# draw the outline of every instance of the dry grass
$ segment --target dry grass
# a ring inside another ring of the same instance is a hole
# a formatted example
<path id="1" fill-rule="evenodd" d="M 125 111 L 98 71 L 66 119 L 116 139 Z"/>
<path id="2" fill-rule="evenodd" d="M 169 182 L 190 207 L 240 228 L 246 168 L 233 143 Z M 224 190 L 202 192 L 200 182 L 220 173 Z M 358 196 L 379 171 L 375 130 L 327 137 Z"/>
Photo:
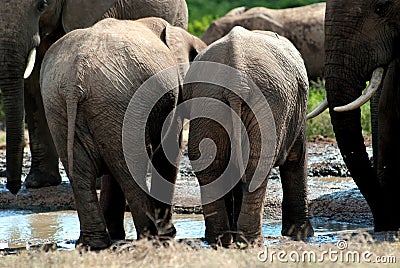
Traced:
<path id="1" fill-rule="evenodd" d="M 217 250 L 179 243 L 174 241 L 168 242 L 168 247 L 155 246 L 153 242 L 145 241 L 137 241 L 131 244 L 127 244 L 97 253 L 92 252 L 66 251 L 58 251 L 50 252 L 36 251 L 22 252 L 17 255 L 5 256 L 0 256 L 0 267 L 105 267 L 109 268 L 114 267 L 208 267 L 315 267 L 320 266 L 327 267 L 377 267 L 378 263 L 353 262 L 351 258 L 349 264 L 344 257 L 342 262 L 338 254 L 339 261 L 334 262 L 329 260 L 328 254 L 325 255 L 325 261 L 321 263 L 317 261 L 309 261 L 293 263 L 289 259 L 287 263 L 277 261 L 277 255 L 280 250 L 287 253 L 298 252 L 300 257 L 305 252 L 315 252 L 317 259 L 321 257 L 324 251 L 335 251 L 342 252 L 344 256 L 350 251 L 362 256 L 365 252 L 370 252 L 369 258 L 374 261 L 376 256 L 395 256 L 397 262 L 400 262 L 400 242 L 374 242 L 369 235 L 363 234 L 349 240 L 347 250 L 341 251 L 334 244 L 312 245 L 301 242 L 288 242 L 268 247 L 268 254 L 275 252 L 274 260 L 271 264 L 270 259 L 262 263 L 258 258 L 260 251 L 264 251 L 264 248 L 255 248 L 243 250 L 218 248 Z M 386 265 L 386 267 L 398 267 L 397 263 Z"/>

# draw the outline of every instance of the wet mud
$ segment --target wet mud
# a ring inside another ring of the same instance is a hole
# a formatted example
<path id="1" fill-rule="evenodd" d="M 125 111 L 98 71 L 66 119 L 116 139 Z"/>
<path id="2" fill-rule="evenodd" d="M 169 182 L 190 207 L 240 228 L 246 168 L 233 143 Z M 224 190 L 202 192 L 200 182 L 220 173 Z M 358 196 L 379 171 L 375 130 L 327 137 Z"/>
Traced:
<path id="1" fill-rule="evenodd" d="M 372 218 L 367 205 L 351 178 L 348 178 L 348 172 L 344 164 L 339 151 L 334 140 L 326 139 L 318 139 L 308 143 L 308 160 L 310 216 L 315 217 L 325 217 L 331 220 L 359 223 L 368 225 L 372 224 Z M 15 197 L 5 189 L 5 177 L 0 178 L 0 209 L 29 210 L 36 212 L 70 210 L 74 210 L 75 206 L 71 188 L 62 166 L 59 166 L 64 180 L 61 185 L 53 187 L 46 187 L 39 189 L 22 189 Z M 186 153 L 180 164 L 180 170 L 174 198 L 174 212 L 178 214 L 186 214 L 201 213 L 200 198 L 200 190 Z M 264 216 L 269 219 L 281 219 L 281 208 L 282 192 L 278 170 L 274 169 L 270 176 L 265 201 Z M 24 152 L 23 179 L 29 171 L 30 153 Z M 0 169 L 5 169 L 5 152 L 0 152 Z"/>

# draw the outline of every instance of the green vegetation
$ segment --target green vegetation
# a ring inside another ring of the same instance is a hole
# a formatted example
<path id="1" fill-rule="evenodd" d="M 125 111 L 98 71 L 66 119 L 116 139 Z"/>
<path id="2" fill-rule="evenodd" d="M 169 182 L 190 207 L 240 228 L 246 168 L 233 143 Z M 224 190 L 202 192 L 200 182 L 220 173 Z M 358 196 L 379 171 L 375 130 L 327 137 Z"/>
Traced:
<path id="1" fill-rule="evenodd" d="M 330 116 L 328 110 L 325 110 L 322 114 L 315 118 L 307 121 L 307 137 L 310 138 L 320 135 L 330 137 L 334 137 L 334 134 L 332 126 L 330 122 Z M 309 94 L 309 98 L 307 111 L 308 113 L 315 109 L 326 97 L 326 94 L 324 82 L 319 80 L 318 82 L 311 81 L 310 85 Z M 361 111 L 361 122 L 363 130 L 363 135 L 371 135 L 370 107 L 369 102 L 362 106 Z"/>
<path id="2" fill-rule="evenodd" d="M 332 137 L 334 136 L 333 128 L 330 122 L 330 118 L 329 111 L 327 110 L 322 113 L 322 114 L 315 118 L 307 121 L 307 138 L 311 138 L 317 135 Z M 307 113 L 308 113 L 315 109 L 326 97 L 326 93 L 324 83 L 324 82 L 320 80 L 316 82 L 312 81 L 310 84 L 308 105 L 307 109 Z"/>
<path id="3" fill-rule="evenodd" d="M 249 8 L 259 6 L 263 6 L 269 8 L 286 8 L 306 5 L 321 2 L 326 2 L 319 0 L 268 0 L 270 1 L 262 0 L 212 0 L 208 1 L 202 0 L 187 0 L 188 7 L 189 11 L 189 32 L 195 35 L 200 37 L 203 33 L 213 21 L 217 18 L 224 16 L 227 12 L 236 7 L 245 6 Z"/>

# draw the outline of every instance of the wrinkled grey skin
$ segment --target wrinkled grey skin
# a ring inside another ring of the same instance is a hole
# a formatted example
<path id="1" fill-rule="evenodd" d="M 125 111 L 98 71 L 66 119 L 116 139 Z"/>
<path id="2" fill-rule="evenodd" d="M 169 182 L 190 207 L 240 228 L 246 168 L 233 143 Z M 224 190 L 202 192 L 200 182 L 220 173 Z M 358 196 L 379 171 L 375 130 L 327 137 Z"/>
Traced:
<path id="1" fill-rule="evenodd" d="M 320 3 L 301 7 L 276 10 L 262 7 L 258 7 L 247 10 L 243 7 L 234 9 L 221 18 L 212 23 L 203 35 L 202 39 L 205 43 L 209 44 L 217 40 L 225 35 L 235 26 L 241 26 L 250 30 L 266 30 L 275 32 L 288 38 L 293 43 L 303 56 L 308 73 L 309 78 L 313 80 L 323 76 L 324 64 L 324 25 L 325 3 Z"/>
<path id="2" fill-rule="evenodd" d="M 163 18 L 172 24 L 186 29 L 188 17 L 186 2 L 182 0 L 87 0 L 83 1 L 77 0 L 1 0 L 0 6 L 0 85 L 6 117 L 7 135 L 7 188 L 13 193 L 17 193 L 21 186 L 21 171 L 24 142 L 23 132 L 24 126 L 24 115 L 26 111 L 32 157 L 31 169 L 25 181 L 26 187 L 39 187 L 59 184 L 61 181 L 58 168 L 58 157 L 45 119 L 43 106 L 39 86 L 39 73 L 42 60 L 48 48 L 57 40 L 67 32 L 77 28 L 89 27 L 102 18 L 113 17 L 124 19 L 135 19 L 147 16 L 155 16 Z M 29 53 L 35 47 L 37 48 L 36 65 L 29 79 L 23 80 L 23 76 Z"/>
<path id="3" fill-rule="evenodd" d="M 159 18 L 146 18 L 135 21 L 121 21 L 113 19 L 104 19 L 90 28 L 70 32 L 49 49 L 43 61 L 41 72 L 41 85 L 45 111 L 51 133 L 58 153 L 71 181 L 80 222 L 81 234 L 78 243 L 93 248 L 104 248 L 110 245 L 110 239 L 121 238 L 116 236 L 124 234 L 123 226 L 114 222 L 114 226 L 109 226 L 101 211 L 95 188 L 95 179 L 103 174 L 118 182 L 129 204 L 139 238 L 147 235 L 172 236 L 176 233 L 171 221 L 171 207 L 153 200 L 138 185 L 132 177 L 125 161 L 122 145 L 122 129 L 125 112 L 134 93 L 145 80 L 163 70 L 179 63 L 189 62 L 205 44 L 199 39 L 189 34 L 183 29 L 168 25 L 166 21 Z M 138 170 L 134 175 L 137 180 L 144 181 L 147 171 L 146 153 L 148 153 L 155 167 L 165 179 L 174 182 L 177 174 L 178 151 L 175 152 L 175 163 L 171 164 L 158 148 L 161 138 L 161 128 L 167 115 L 176 105 L 178 100 L 180 72 L 176 68 L 176 88 L 164 96 L 153 109 L 148 120 L 141 123 L 146 126 L 146 151 L 131 155 Z M 146 94 L 146 99 L 140 102 L 146 107 L 151 107 L 157 94 L 157 89 Z M 167 122 L 172 129 L 170 137 L 174 139 L 176 143 L 179 138 L 178 123 Z M 142 133 L 135 134 L 131 144 L 137 144 L 137 140 Z M 134 113 L 139 117 L 144 116 L 138 108 Z M 113 191 L 108 189 L 107 194 Z"/>
<path id="4" fill-rule="evenodd" d="M 308 95 L 308 81 L 304 63 L 299 53 L 287 39 L 272 32 L 251 32 L 237 25 L 228 35 L 213 43 L 197 56 L 186 77 L 189 82 L 200 70 L 193 70 L 197 61 L 210 61 L 227 65 L 240 71 L 252 79 L 268 102 L 274 118 L 268 116 L 264 105 L 257 100 L 254 88 L 247 82 L 238 90 L 247 97 L 244 101 L 231 91 L 216 85 L 197 83 L 185 85 L 183 97 L 184 101 L 201 97 L 214 98 L 228 105 L 241 119 L 248 133 L 250 146 L 249 159 L 244 176 L 240 182 L 238 168 L 226 174 L 227 178 L 239 182 L 232 191 L 216 201 L 203 205 L 206 228 L 205 238 L 210 244 L 221 243 L 228 246 L 233 240 L 254 243 L 262 242 L 261 222 L 268 175 L 272 166 L 280 166 L 283 189 L 283 221 L 282 234 L 302 238 L 313 235 L 313 230 L 308 218 L 306 176 L 305 114 Z M 191 120 L 190 125 L 188 149 L 190 159 L 194 169 L 200 169 L 195 173 L 201 185 L 206 185 L 219 177 L 228 165 L 230 154 L 235 154 L 234 159 L 240 159 L 237 151 L 239 147 L 244 147 L 243 142 L 237 142 L 237 138 L 245 135 L 232 125 L 232 115 L 228 112 L 220 116 L 227 120 L 219 124 L 209 119 L 202 118 Z M 276 127 L 276 151 L 262 151 L 261 136 L 267 129 L 260 130 L 261 125 L 266 123 L 261 120 L 273 120 Z M 261 178 L 262 184 L 254 192 L 249 189 L 258 161 L 262 161 L 260 167 L 266 176 Z M 212 157 L 213 146 L 203 146 L 199 143 L 205 139 L 212 139 L 216 146 L 216 157 L 210 165 L 203 163 Z M 222 113 L 219 106 L 211 108 L 213 114 Z M 236 133 L 230 142 L 227 132 L 231 129 Z M 267 159 L 272 156 L 272 165 L 267 169 Z M 188 106 L 189 114 L 199 107 Z M 216 77 L 227 75 L 214 70 Z M 259 121 L 254 118 L 256 113 L 261 114 Z M 201 193 L 203 197 L 207 195 L 203 188 Z M 230 149 L 230 143 L 233 143 L 233 153 Z"/>
<path id="5" fill-rule="evenodd" d="M 327 4 L 325 28 L 326 38 L 325 42 L 326 50 L 326 88 L 332 122 L 338 144 L 345 162 L 361 192 L 368 202 L 374 217 L 375 231 L 399 230 L 400 226 L 400 217 L 397 209 L 400 203 L 398 191 L 400 184 L 398 169 L 400 161 L 399 153 L 400 149 L 399 137 L 400 131 L 399 127 L 400 115 L 399 105 L 400 101 L 400 1 L 383 0 L 350 1 L 340 0 L 328 0 Z M 341 113 L 333 111 L 334 107 L 347 104 L 358 98 L 365 87 L 365 82 L 370 79 L 373 71 L 382 66 L 385 70 L 381 91 L 371 103 L 374 153 L 374 167 L 372 167 L 365 149 L 360 120 L 360 109 L 348 112 Z"/>

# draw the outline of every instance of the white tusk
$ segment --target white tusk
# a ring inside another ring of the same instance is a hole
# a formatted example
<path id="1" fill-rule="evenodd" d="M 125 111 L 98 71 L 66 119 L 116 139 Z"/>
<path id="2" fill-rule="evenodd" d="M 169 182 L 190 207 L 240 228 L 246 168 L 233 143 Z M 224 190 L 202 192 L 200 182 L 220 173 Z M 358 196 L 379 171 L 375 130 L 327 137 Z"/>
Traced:
<path id="1" fill-rule="evenodd" d="M 31 74 L 34 68 L 36 57 L 36 48 L 33 48 L 30 52 L 28 58 L 27 66 L 24 75 L 24 79 L 27 79 Z"/>
<path id="2" fill-rule="evenodd" d="M 384 70 L 381 66 L 375 70 L 374 71 L 371 78 L 370 83 L 368 87 L 362 95 L 354 101 L 344 106 L 336 107 L 335 106 L 334 111 L 339 112 L 343 112 L 350 111 L 356 109 L 360 107 L 370 100 L 372 97 L 377 91 L 382 81 Z"/>
<path id="3" fill-rule="evenodd" d="M 319 115 L 323 112 L 328 108 L 328 102 L 326 98 L 318 107 L 308 114 L 307 115 L 306 120 L 308 120 L 314 118 Z"/>

